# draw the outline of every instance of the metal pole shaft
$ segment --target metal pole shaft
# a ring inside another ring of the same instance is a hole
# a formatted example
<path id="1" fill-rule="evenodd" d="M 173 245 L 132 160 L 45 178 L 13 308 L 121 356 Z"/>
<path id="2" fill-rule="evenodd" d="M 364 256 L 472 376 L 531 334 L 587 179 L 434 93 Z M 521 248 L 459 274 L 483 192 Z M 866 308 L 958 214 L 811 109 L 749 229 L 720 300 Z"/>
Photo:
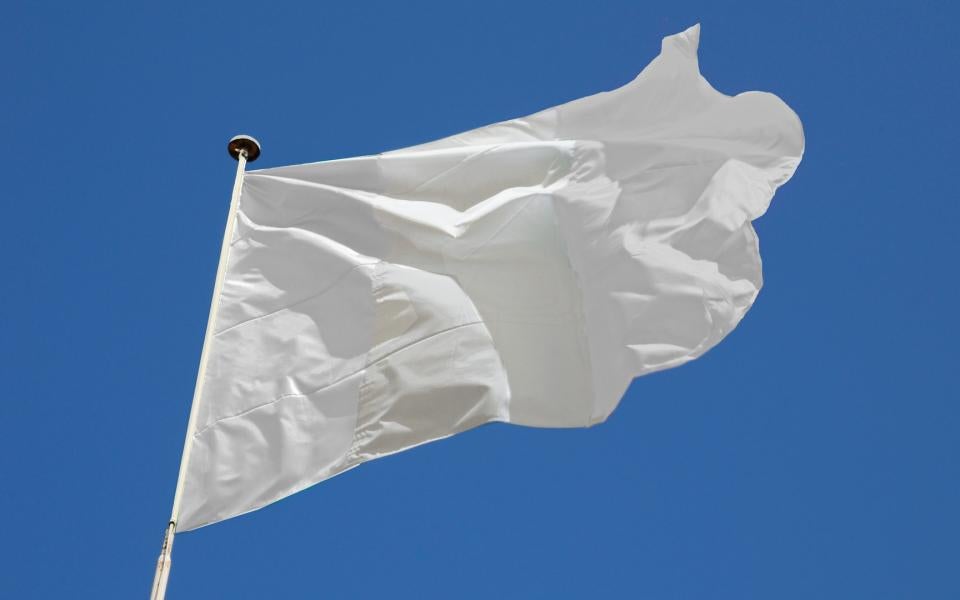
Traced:
<path id="1" fill-rule="evenodd" d="M 175 527 L 175 523 L 171 521 L 168 525 L 165 532 L 164 539 L 157 565 L 151 593 L 151 600 L 164 600 L 170 569 L 173 540 Z"/>
<path id="2" fill-rule="evenodd" d="M 229 250 L 233 235 L 248 153 L 248 149 L 240 148 L 236 155 L 238 163 L 235 180 L 222 243 L 214 288 L 211 301 L 192 402 L 170 519 L 166 531 L 155 574 L 150 600 L 164 600 L 168 580 L 172 562 L 171 556 L 187 469 L 192 448 L 197 416 L 209 355 L 209 350 L 214 331 L 222 288 L 229 256 Z"/>

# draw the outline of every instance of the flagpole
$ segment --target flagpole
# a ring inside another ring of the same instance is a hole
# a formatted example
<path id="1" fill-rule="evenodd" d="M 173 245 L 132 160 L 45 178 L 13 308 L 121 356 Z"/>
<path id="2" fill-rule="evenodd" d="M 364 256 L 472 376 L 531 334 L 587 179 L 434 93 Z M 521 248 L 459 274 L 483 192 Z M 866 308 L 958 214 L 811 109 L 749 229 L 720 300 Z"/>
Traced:
<path id="1" fill-rule="evenodd" d="M 237 135 L 228 142 L 228 152 L 237 162 L 237 170 L 225 227 L 212 297 L 208 317 L 188 423 L 170 519 L 167 525 L 151 591 L 151 600 L 164 600 L 168 580 L 172 562 L 171 557 L 185 478 L 191 452 L 199 404 L 209 356 L 208 351 L 214 331 L 222 288 L 229 256 L 230 245 L 233 235 L 246 164 L 254 161 L 259 157 L 261 149 L 259 143 L 254 138 L 244 135 Z"/>

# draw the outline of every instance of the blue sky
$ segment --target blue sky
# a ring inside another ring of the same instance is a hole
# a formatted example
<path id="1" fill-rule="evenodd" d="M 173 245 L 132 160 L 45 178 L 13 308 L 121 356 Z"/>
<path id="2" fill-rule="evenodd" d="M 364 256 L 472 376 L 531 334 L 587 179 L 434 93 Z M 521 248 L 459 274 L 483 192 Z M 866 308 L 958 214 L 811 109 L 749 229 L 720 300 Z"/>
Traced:
<path id="1" fill-rule="evenodd" d="M 234 133 L 253 133 L 264 145 L 257 168 L 393 150 L 625 84 L 657 54 L 661 38 L 701 21 L 701 70 L 724 93 L 763 89 L 780 95 L 803 119 L 808 147 L 800 169 L 758 223 L 767 284 L 753 310 L 727 340 L 695 363 L 635 381 L 612 419 L 590 430 L 543 430 L 494 425 L 371 463 L 260 511 L 177 537 L 169 598 L 637 598 L 665 599 L 956 598 L 960 596 L 960 392 L 957 381 L 958 279 L 957 107 L 960 102 L 955 8 L 948 3 L 631 2 L 234 3 L 16 3 L 0 18 L 0 163 L 3 167 L 0 320 L 0 454 L 2 527 L 0 598 L 146 598 L 170 507 L 235 164 L 224 150 Z"/>

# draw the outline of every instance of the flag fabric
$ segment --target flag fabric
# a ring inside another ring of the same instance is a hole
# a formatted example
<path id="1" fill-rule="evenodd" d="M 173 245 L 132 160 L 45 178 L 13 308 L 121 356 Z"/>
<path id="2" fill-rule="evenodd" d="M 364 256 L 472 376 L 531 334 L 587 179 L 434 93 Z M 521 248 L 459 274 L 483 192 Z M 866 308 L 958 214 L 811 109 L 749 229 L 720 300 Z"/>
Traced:
<path id="1" fill-rule="evenodd" d="M 699 27 L 663 39 L 661 53 L 635 80 L 616 90 L 423 145 L 372 156 L 254 171 L 245 175 L 194 432 L 177 530 L 189 530 L 259 508 L 362 463 L 494 421 L 545 427 L 585 427 L 607 419 L 634 377 L 679 365 L 703 354 L 732 330 L 754 302 L 762 283 L 758 238 L 750 222 L 765 212 L 776 189 L 790 178 L 800 162 L 804 143 L 800 120 L 778 97 L 751 91 L 731 97 L 715 91 L 699 72 L 697 54 Z"/>

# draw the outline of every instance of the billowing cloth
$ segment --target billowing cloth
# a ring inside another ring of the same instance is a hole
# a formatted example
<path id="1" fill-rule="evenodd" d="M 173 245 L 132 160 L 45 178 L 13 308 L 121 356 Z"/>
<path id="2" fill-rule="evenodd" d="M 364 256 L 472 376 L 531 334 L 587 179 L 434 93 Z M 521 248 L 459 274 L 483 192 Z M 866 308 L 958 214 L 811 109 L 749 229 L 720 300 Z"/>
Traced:
<path id="1" fill-rule="evenodd" d="M 752 91 L 729 98 L 713 89 L 698 71 L 698 26 L 664 39 L 661 54 L 629 85 L 533 114 L 422 145 L 379 155 L 255 171 L 245 177 L 193 439 L 178 528 L 185 531 L 256 509 L 364 462 L 493 421 L 545 427 L 581 427 L 598 423 L 610 416 L 633 377 L 682 364 L 703 354 L 732 330 L 754 302 L 762 283 L 758 240 L 750 221 L 764 213 L 776 189 L 791 177 L 803 154 L 803 131 L 797 116 L 777 96 Z"/>

